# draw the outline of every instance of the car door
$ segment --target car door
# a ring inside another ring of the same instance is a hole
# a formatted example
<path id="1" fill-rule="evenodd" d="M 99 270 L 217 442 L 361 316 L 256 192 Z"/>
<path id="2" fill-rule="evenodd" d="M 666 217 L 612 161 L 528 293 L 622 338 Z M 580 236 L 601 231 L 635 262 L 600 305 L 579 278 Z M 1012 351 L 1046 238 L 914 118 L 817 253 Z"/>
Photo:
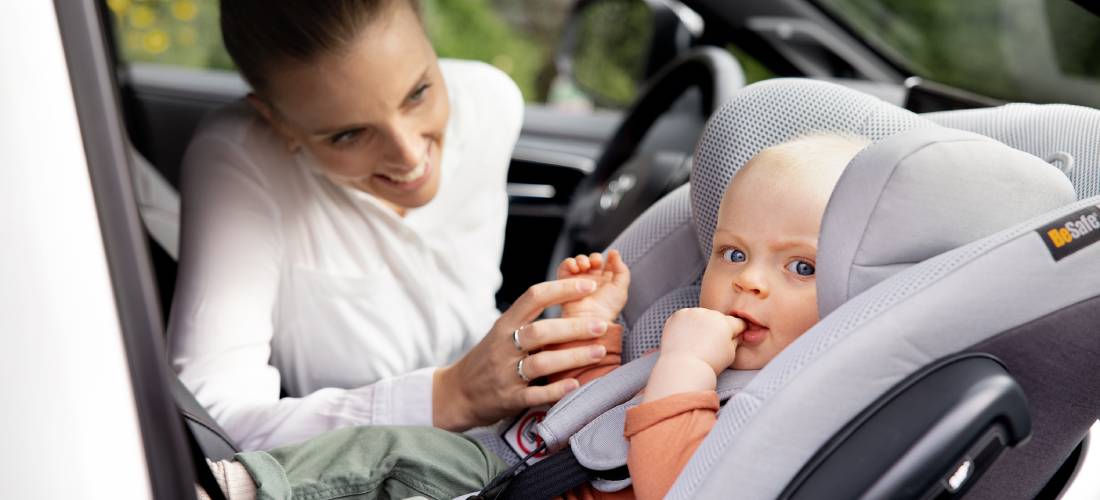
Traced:
<path id="1" fill-rule="evenodd" d="M 176 414 L 165 394 L 157 310 L 130 188 L 120 115 L 94 1 L 65 0 L 56 2 L 28 2 L 6 11 L 0 36 L 0 101 L 4 110 L 0 138 L 0 230 L 6 245 L 0 270 L 0 331 L 6 344 L 0 351 L 4 424 L 0 430 L 2 474 L 1 498 L 195 498 L 189 456 Z"/>

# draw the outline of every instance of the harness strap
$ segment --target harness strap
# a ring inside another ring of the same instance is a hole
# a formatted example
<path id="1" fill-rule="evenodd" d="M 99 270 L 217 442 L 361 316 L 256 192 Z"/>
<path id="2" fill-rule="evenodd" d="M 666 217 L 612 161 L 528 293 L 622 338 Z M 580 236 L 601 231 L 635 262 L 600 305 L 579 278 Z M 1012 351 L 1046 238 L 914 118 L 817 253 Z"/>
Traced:
<path id="1" fill-rule="evenodd" d="M 585 467 L 580 464 L 570 449 L 564 449 L 535 464 L 513 478 L 507 485 L 499 498 L 507 500 L 558 498 L 567 492 L 597 477 L 609 479 L 624 479 L 629 475 L 625 466 L 611 471 L 596 471 Z"/>

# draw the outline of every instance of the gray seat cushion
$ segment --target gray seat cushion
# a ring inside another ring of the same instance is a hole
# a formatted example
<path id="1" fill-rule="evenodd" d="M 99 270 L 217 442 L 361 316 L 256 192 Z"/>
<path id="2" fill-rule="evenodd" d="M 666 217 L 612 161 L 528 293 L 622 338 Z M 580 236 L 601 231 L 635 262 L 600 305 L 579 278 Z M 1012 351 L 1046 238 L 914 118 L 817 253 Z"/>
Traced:
<path id="1" fill-rule="evenodd" d="M 1074 187 L 1062 172 L 1038 158 L 978 134 L 939 127 L 918 129 L 892 136 L 866 148 L 848 165 L 831 198 L 823 220 L 817 260 L 819 313 L 823 318 L 843 303 L 900 270 L 1075 200 Z"/>

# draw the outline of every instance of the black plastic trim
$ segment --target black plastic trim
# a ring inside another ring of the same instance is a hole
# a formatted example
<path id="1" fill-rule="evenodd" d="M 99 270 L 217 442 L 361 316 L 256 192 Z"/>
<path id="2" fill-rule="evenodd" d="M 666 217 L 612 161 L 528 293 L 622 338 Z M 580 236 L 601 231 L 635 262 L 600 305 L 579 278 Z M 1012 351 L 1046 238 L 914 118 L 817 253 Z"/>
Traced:
<path id="1" fill-rule="evenodd" d="M 162 338 L 162 322 L 145 241 L 138 216 L 129 169 L 129 158 L 121 116 L 113 63 L 107 41 L 102 4 L 93 0 L 54 0 L 60 28 L 102 236 L 128 363 L 153 498 L 162 499 L 195 499 L 194 474 L 179 417 L 169 396 Z M 105 460 L 110 456 L 110 450 L 103 450 Z"/>
<path id="2" fill-rule="evenodd" d="M 999 360 L 986 354 L 963 354 L 949 357 L 932 364 L 898 384 L 833 436 L 803 468 L 778 498 L 953 498 L 963 494 L 974 484 L 1006 447 L 1018 445 L 1030 435 L 1031 425 L 1026 399 L 1021 389 Z M 956 492 L 946 487 L 945 471 L 950 472 L 967 461 L 968 478 Z"/>

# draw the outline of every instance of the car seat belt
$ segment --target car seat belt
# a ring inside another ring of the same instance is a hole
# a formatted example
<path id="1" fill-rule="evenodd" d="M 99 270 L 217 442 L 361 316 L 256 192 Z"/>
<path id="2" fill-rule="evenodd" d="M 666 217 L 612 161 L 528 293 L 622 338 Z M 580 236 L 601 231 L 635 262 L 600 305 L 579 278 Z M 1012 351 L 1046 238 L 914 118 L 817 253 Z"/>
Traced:
<path id="1" fill-rule="evenodd" d="M 188 425 L 186 419 L 180 419 L 184 421 L 185 433 L 188 440 L 192 462 L 195 472 L 195 480 L 202 488 L 212 500 L 227 500 L 211 470 L 206 458 L 194 434 Z"/>
<path id="2" fill-rule="evenodd" d="M 629 473 L 625 465 L 611 471 L 598 471 L 584 467 L 577 459 L 571 449 L 564 449 L 513 476 L 504 486 L 503 490 L 496 498 L 502 500 L 519 500 L 533 498 L 554 498 L 559 497 L 587 482 L 598 479 L 617 482 L 629 479 Z"/>

